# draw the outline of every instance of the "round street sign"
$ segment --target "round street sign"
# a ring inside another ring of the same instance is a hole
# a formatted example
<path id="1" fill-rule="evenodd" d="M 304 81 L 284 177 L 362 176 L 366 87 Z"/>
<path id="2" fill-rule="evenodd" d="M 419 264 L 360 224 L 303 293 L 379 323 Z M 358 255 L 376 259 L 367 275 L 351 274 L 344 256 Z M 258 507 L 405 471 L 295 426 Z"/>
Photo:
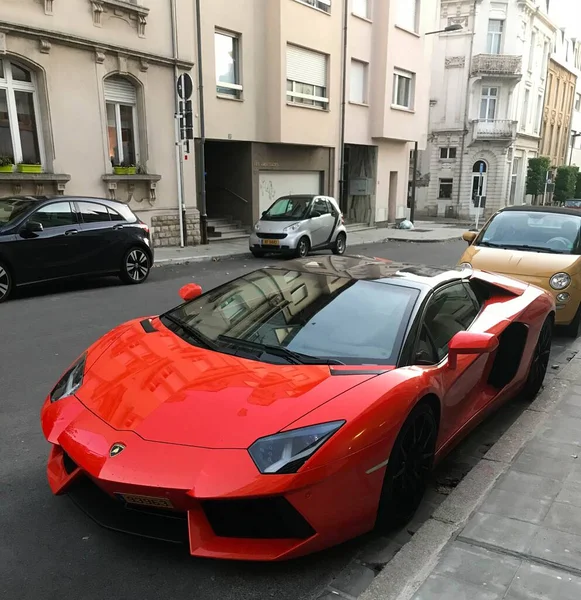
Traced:
<path id="1" fill-rule="evenodd" d="M 179 76 L 177 83 L 177 90 L 179 97 L 183 100 L 188 100 L 191 98 L 193 91 L 193 82 L 191 77 L 188 73 L 184 73 Z"/>

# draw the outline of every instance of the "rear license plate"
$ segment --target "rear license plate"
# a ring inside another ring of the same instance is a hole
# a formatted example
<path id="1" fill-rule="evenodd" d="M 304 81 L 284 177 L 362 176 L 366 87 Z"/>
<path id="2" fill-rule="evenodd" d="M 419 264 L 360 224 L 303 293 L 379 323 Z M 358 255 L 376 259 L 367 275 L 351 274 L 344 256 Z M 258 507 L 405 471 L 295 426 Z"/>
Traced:
<path id="1" fill-rule="evenodd" d="M 117 494 L 124 501 L 129 504 L 142 506 L 146 506 L 154 508 L 165 508 L 172 509 L 173 507 L 172 503 L 166 498 L 129 494 Z"/>
<path id="2" fill-rule="evenodd" d="M 262 242 L 263 245 L 274 246 L 279 246 L 279 240 L 273 239 L 264 239 Z"/>

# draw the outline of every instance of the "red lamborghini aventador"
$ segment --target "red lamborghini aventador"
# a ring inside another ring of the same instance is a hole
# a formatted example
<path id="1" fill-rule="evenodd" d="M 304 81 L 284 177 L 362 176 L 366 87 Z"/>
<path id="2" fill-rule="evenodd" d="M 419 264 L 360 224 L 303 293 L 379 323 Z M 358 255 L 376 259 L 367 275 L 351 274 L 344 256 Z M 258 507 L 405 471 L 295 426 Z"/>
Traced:
<path id="1" fill-rule="evenodd" d="M 185 303 L 160 316 L 134 320 L 111 331 L 80 356 L 51 391 L 42 409 L 42 429 L 51 446 L 47 475 L 54 494 L 67 493 L 89 515 L 107 528 L 188 544 L 192 556 L 272 561 L 300 556 L 345 541 L 377 527 L 392 528 L 411 518 L 420 502 L 431 467 L 496 406 L 520 393 L 533 398 L 541 387 L 548 364 L 555 307 L 552 297 L 537 287 L 484 272 L 407 266 L 363 257 L 329 256 L 287 262 L 272 268 L 262 268 L 205 293 L 193 283 L 180 290 Z"/>

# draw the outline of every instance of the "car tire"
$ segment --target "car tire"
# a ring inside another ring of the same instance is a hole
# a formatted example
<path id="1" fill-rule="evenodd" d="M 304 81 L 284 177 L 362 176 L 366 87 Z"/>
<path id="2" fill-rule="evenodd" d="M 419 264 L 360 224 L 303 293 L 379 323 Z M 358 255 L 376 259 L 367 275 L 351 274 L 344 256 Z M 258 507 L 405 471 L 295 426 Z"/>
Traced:
<path id="1" fill-rule="evenodd" d="M 0 303 L 6 300 L 10 297 L 13 287 L 13 281 L 11 273 L 7 266 L 0 261 Z"/>
<path id="2" fill-rule="evenodd" d="M 533 401 L 542 387 L 548 367 L 550 356 L 551 345 L 553 332 L 553 317 L 548 317 L 545 321 L 541 329 L 537 343 L 534 350 L 529 373 L 521 394 L 524 399 Z"/>
<path id="3" fill-rule="evenodd" d="M 297 246 L 295 253 L 295 256 L 299 258 L 304 258 L 309 254 L 310 248 L 310 242 L 308 237 L 304 236 L 298 241 Z"/>
<path id="4" fill-rule="evenodd" d="M 438 425 L 432 409 L 427 403 L 421 402 L 414 407 L 401 429 L 394 444 L 385 473 L 376 520 L 376 528 L 381 532 L 387 532 L 403 526 L 411 520 L 419 506 L 425 491 L 434 461 L 438 431 Z"/>
<path id="5" fill-rule="evenodd" d="M 127 251 L 124 256 L 121 267 L 120 278 L 124 283 L 132 285 L 140 284 L 146 281 L 149 275 L 151 268 L 151 261 L 150 256 L 144 248 L 138 246 L 134 246 Z"/>
<path id="6" fill-rule="evenodd" d="M 251 254 L 256 258 L 264 258 L 264 257 L 266 253 L 263 251 L 259 250 L 251 249 Z"/>
<path id="7" fill-rule="evenodd" d="M 347 237 L 345 233 L 341 232 L 338 235 L 334 245 L 332 249 L 333 254 L 338 255 L 343 255 L 346 250 L 346 239 Z"/>
<path id="8" fill-rule="evenodd" d="M 564 327 L 564 332 L 565 336 L 569 338 L 576 339 L 579 335 L 580 330 L 581 326 L 581 304 L 578 309 L 572 322 L 568 325 Z"/>

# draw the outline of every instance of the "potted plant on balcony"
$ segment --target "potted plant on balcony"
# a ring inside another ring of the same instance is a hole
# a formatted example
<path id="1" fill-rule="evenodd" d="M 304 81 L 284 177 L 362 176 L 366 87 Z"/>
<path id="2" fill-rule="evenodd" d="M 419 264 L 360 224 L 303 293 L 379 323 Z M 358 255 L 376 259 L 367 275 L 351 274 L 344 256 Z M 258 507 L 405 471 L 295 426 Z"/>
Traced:
<path id="1" fill-rule="evenodd" d="M 18 172 L 30 174 L 35 173 L 42 173 L 42 165 L 37 162 L 32 162 L 28 163 L 26 162 L 22 162 L 18 164 Z"/>
<path id="2" fill-rule="evenodd" d="M 11 173 L 13 170 L 14 165 L 14 161 L 12 157 L 8 156 L 4 156 L 0 155 L 0 173 Z"/>
<path id="3" fill-rule="evenodd" d="M 123 161 L 121 164 L 113 165 L 114 175 L 135 175 L 137 172 L 137 167 L 132 163 L 128 161 Z"/>

